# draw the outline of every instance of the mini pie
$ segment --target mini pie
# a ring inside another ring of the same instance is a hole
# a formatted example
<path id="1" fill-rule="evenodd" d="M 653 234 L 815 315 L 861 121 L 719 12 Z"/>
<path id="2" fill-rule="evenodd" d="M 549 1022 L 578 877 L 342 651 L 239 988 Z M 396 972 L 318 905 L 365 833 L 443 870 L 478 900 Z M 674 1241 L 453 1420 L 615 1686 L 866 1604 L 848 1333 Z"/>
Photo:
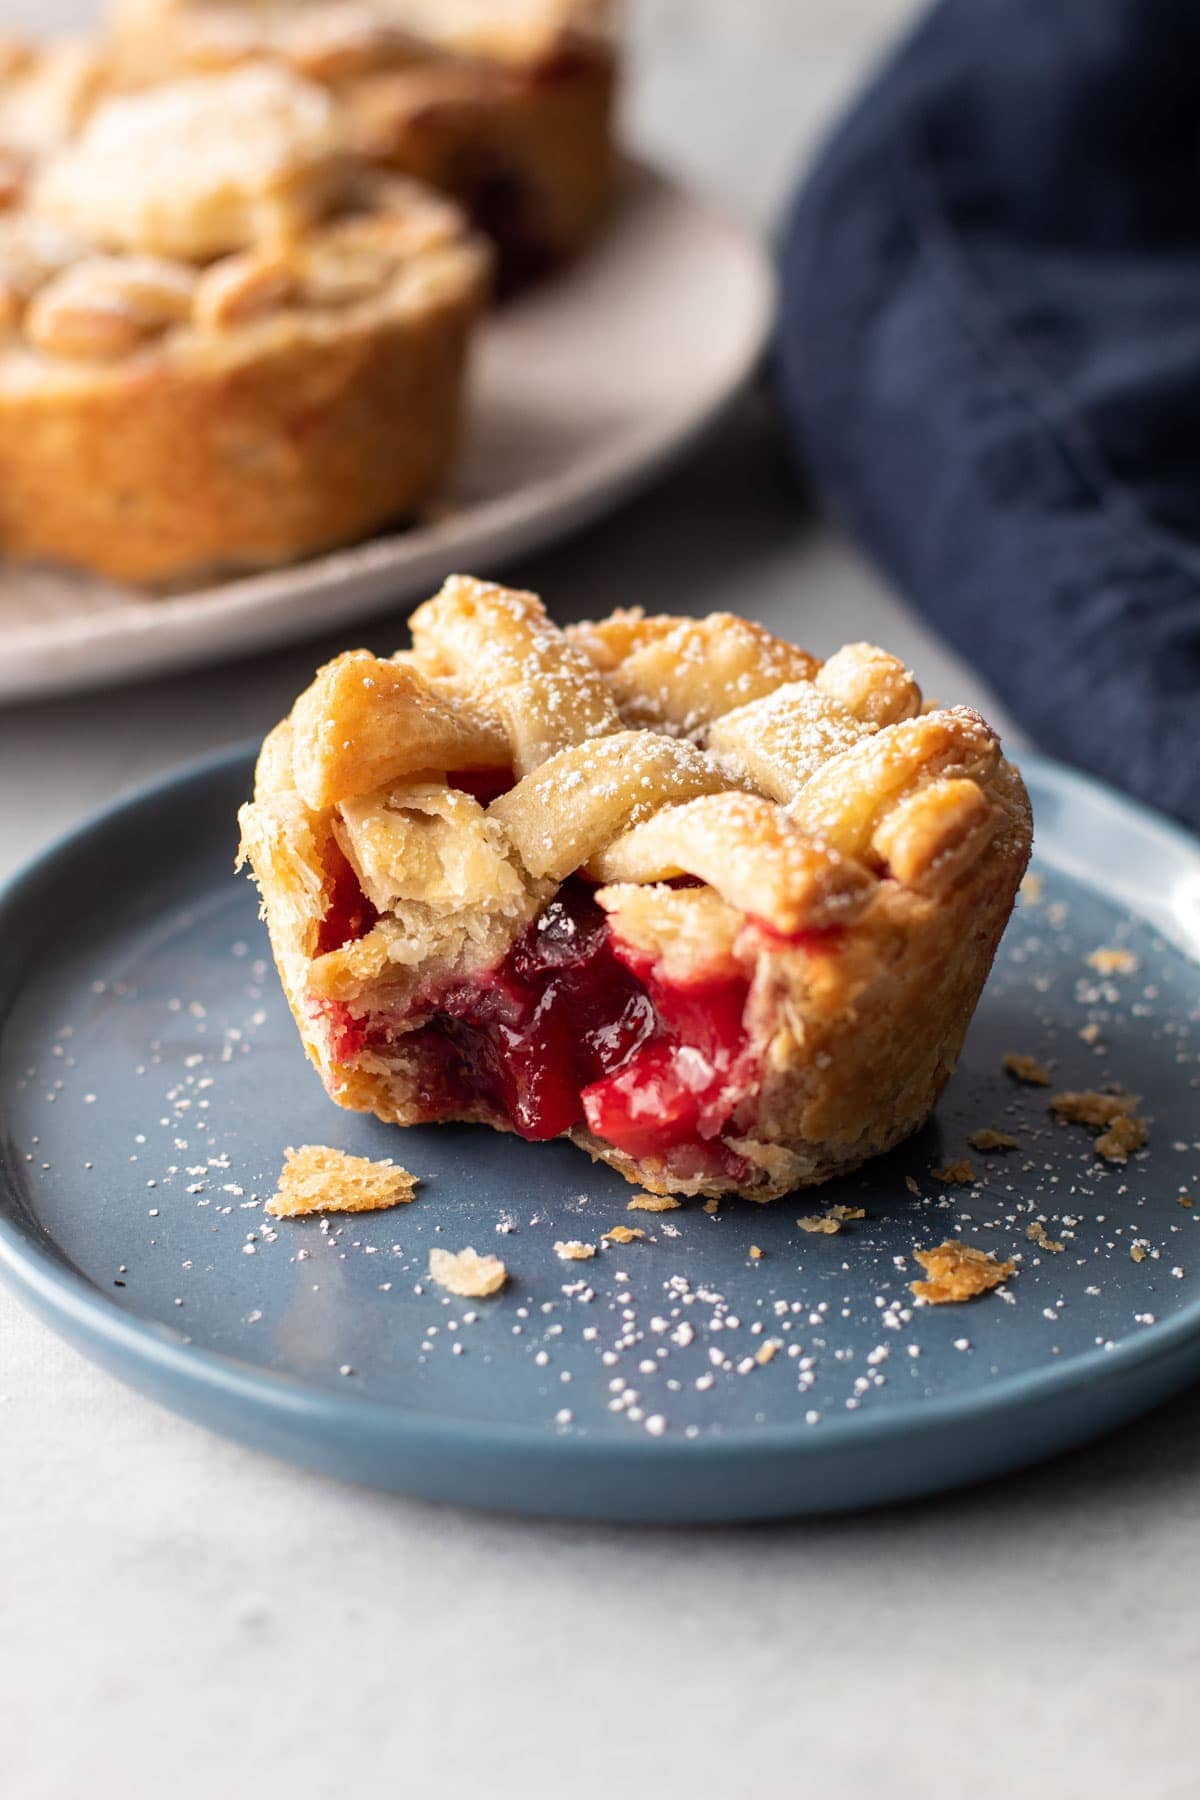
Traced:
<path id="1" fill-rule="evenodd" d="M 413 648 L 386 660 L 352 650 L 325 666 L 264 744 L 241 825 L 286 994 L 308 1053 L 336 1102 L 399 1123 L 475 1120 L 537 1140 L 565 1135 L 651 1193 L 739 1193 L 758 1201 L 823 1181 L 892 1146 L 923 1123 L 951 1072 L 1027 862 L 1032 834 L 1026 790 L 981 716 L 965 707 L 926 711 L 911 672 L 881 649 L 850 644 L 824 663 L 738 617 L 679 618 L 626 611 L 560 631 L 534 596 L 455 576 L 412 616 Z"/>
<path id="2" fill-rule="evenodd" d="M 428 182 L 459 200 L 499 246 L 504 285 L 513 285 L 574 253 L 590 235 L 610 200 L 615 172 L 611 127 L 616 62 L 606 0 L 272 0 L 114 0 L 111 11 L 119 78 L 135 84 L 266 57 L 324 85 L 338 98 L 354 146 L 375 163 Z"/>
<path id="3" fill-rule="evenodd" d="M 0 544 L 10 556 L 57 560 L 135 582 L 160 583 L 280 563 L 356 538 L 422 508 L 442 482 L 455 450 L 468 332 L 485 299 L 489 254 L 452 204 L 401 178 L 357 170 L 344 153 L 333 106 L 324 90 L 271 66 L 252 66 L 102 103 L 75 139 L 37 167 L 22 206 L 0 214 Z"/>
<path id="4" fill-rule="evenodd" d="M 61 146 L 75 134 L 106 87 L 109 72 L 105 52 L 79 39 L 65 39 L 47 44 L 0 34 L 0 207 L 12 206 L 20 199 L 32 169 L 45 155 Z"/>

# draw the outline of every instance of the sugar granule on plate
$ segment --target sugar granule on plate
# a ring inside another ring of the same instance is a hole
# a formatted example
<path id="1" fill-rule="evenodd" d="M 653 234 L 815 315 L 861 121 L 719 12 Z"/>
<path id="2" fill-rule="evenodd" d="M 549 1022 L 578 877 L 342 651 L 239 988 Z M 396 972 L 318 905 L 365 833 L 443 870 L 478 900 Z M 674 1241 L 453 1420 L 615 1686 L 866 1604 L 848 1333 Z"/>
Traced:
<path id="1" fill-rule="evenodd" d="M 931 1250 L 915 1249 L 914 1256 L 927 1272 L 927 1279 L 913 1281 L 910 1285 L 917 1298 L 927 1304 L 937 1305 L 966 1301 L 997 1287 L 1015 1272 L 1015 1264 L 1011 1261 L 1001 1262 L 991 1253 L 957 1239 L 945 1241 Z"/>
<path id="2" fill-rule="evenodd" d="M 377 1161 L 353 1156 L 328 1146 L 308 1145 L 287 1149 L 275 1196 L 266 1202 L 265 1210 L 274 1217 L 289 1218 L 329 1212 L 370 1212 L 413 1201 L 418 1178 L 390 1161 Z"/>
<path id="3" fill-rule="evenodd" d="M 429 1251 L 429 1276 L 443 1289 L 460 1297 L 479 1298 L 488 1297 L 499 1292 L 508 1281 L 508 1271 L 502 1260 L 494 1255 L 477 1253 L 474 1247 L 468 1246 L 457 1253 L 436 1247 Z"/>

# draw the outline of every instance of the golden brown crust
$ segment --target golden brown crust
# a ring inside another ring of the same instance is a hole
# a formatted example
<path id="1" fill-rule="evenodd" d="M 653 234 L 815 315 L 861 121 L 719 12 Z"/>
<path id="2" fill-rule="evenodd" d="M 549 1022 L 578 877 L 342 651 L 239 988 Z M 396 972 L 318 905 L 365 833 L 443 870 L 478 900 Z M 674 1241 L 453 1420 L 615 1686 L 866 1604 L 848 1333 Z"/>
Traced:
<path id="1" fill-rule="evenodd" d="M 574 254 L 591 235 L 611 200 L 615 178 L 612 121 L 616 65 L 607 6 L 598 0 L 506 0 L 501 4 L 428 4 L 421 0 L 290 0 L 262 10 L 241 0 L 118 0 L 110 7 L 121 79 L 135 87 L 189 71 L 229 68 L 250 60 L 273 59 L 334 93 L 354 149 L 377 164 L 418 178 L 459 200 L 500 247 L 506 286 Z"/>
<path id="2" fill-rule="evenodd" d="M 628 680 L 632 656 L 680 633 L 680 621 L 624 614 L 566 634 L 617 703 L 609 714 L 533 598 L 456 579 L 415 615 L 416 652 L 387 667 L 405 670 L 403 708 L 424 715 L 412 741 L 425 747 L 458 683 L 459 703 L 483 731 L 512 716 L 513 695 L 544 679 L 557 699 L 511 728 L 528 774 L 485 810 L 461 793 L 441 806 L 463 855 L 501 859 L 479 891 L 513 894 L 506 908 L 472 902 L 481 934 L 472 953 L 445 938 L 448 914 L 434 905 L 430 855 L 350 842 L 357 807 L 408 810 L 417 805 L 403 764 L 428 752 L 394 744 L 381 795 L 339 803 L 306 772 L 330 761 L 321 744 L 357 738 L 377 756 L 360 685 L 337 704 L 328 670 L 264 747 L 255 802 L 243 812 L 244 846 L 262 886 L 276 957 L 312 1056 L 334 1098 L 404 1124 L 424 1118 L 417 1067 L 401 1029 L 386 1051 L 341 1058 L 314 1019 L 312 1000 L 337 999 L 361 1010 L 411 997 L 434 970 L 495 965 L 563 878 L 588 863 L 617 949 L 648 962 L 670 983 L 748 983 L 742 1026 L 752 1052 L 736 1074 L 720 1142 L 745 1171 L 738 1177 L 664 1157 L 627 1155 L 580 1123 L 568 1135 L 651 1194 L 740 1192 L 760 1201 L 831 1177 L 892 1146 L 924 1123 L 953 1067 L 1028 859 L 1032 831 L 1026 790 L 981 719 L 965 709 L 916 715 L 917 689 L 895 660 L 859 645 L 835 667 L 826 689 L 862 726 L 781 804 L 735 786 L 735 776 L 703 746 L 717 728 L 696 723 L 717 692 L 715 676 L 665 684 L 654 662 L 644 704 Z M 360 939 L 321 956 L 315 950 L 340 843 L 372 899 L 387 898 L 400 870 L 412 891 Z M 772 639 L 763 652 L 780 685 L 795 684 L 798 653 Z M 481 691 L 472 649 L 492 643 L 492 677 Z M 641 707 L 659 717 L 659 730 L 630 731 L 624 723 Z M 689 620 L 688 640 L 721 642 L 720 627 Z M 482 633 L 464 638 L 462 619 L 483 606 Z M 376 666 L 360 652 L 332 669 Z M 314 809 L 297 793 L 298 782 L 327 803 Z M 459 745 L 450 729 L 444 764 L 454 765 Z M 433 793 L 452 795 L 435 772 L 425 771 Z M 683 874 L 700 885 L 664 887 L 663 880 Z M 450 885 L 464 895 L 471 883 L 456 874 Z M 380 722 L 393 703 L 379 690 Z M 672 735 L 686 719 L 692 742 Z"/>
<path id="3" fill-rule="evenodd" d="M 107 46 L 76 37 L 44 42 L 4 34 L 0 36 L 0 208 L 18 204 L 44 158 L 74 137 L 111 84 L 111 65 Z"/>
<path id="4" fill-rule="evenodd" d="M 349 174 L 325 125 L 325 97 L 277 71 L 247 70 L 131 99 L 100 109 L 83 141 L 47 164 L 37 188 L 47 214 L 25 211 L 0 218 L 0 406 L 0 546 L 11 556 L 73 563 L 121 580 L 157 584 L 281 563 L 337 545 L 418 512 L 442 482 L 455 450 L 468 333 L 485 297 L 488 255 L 453 207 L 402 182 Z M 144 142 L 151 126 L 165 134 L 158 170 Z M 291 234 L 258 243 L 247 236 L 272 223 Z M 168 126 L 178 113 L 181 137 L 172 149 Z M 176 166 L 191 171 L 182 191 Z M 97 256 L 97 237 L 114 248 Z"/>
<path id="5" fill-rule="evenodd" d="M 467 701 L 437 691 L 409 665 L 375 658 L 367 651 L 347 651 L 323 668 L 295 705 L 294 779 L 305 802 L 315 810 L 363 796 L 424 770 L 505 767 L 511 762 L 508 741 L 503 729 Z"/>

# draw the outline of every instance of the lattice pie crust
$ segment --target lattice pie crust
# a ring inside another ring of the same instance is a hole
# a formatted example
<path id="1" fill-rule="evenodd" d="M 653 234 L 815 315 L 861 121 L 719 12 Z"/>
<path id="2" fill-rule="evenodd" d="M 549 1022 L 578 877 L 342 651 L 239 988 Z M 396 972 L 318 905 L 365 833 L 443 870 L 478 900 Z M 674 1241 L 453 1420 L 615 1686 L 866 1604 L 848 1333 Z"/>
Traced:
<path id="1" fill-rule="evenodd" d="M 851 644 L 824 662 L 730 614 L 695 620 L 620 610 L 601 622 L 558 629 L 535 596 L 456 576 L 412 617 L 413 648 L 387 660 L 352 650 L 324 667 L 262 747 L 254 798 L 240 818 L 283 983 L 307 1050 L 334 1100 L 399 1123 L 465 1118 L 539 1139 L 563 1134 L 652 1193 L 740 1193 L 761 1201 L 826 1179 L 893 1145 L 924 1122 L 953 1066 L 1028 858 L 1032 831 L 1025 789 L 981 716 L 965 707 L 926 711 L 911 672 L 881 649 Z"/>

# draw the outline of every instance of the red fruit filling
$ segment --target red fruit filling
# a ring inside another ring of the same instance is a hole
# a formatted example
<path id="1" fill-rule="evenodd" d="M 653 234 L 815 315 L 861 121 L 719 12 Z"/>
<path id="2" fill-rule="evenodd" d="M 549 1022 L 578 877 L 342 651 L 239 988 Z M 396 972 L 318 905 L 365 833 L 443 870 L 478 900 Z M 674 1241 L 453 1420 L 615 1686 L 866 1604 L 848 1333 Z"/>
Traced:
<path id="1" fill-rule="evenodd" d="M 485 806 L 512 787 L 515 778 L 512 769 L 487 768 L 459 771 L 447 778 L 450 786 L 469 794 Z"/>
<path id="2" fill-rule="evenodd" d="M 586 883 L 571 879 L 490 973 L 452 986 L 432 999 L 432 1015 L 414 1029 L 405 1029 L 407 1018 L 355 1020 L 343 1005 L 328 1007 L 335 1057 L 346 1061 L 367 1047 L 386 1053 L 401 1048 L 416 1065 L 420 1105 L 431 1118 L 483 1112 L 532 1140 L 546 1140 L 585 1123 L 595 1136 L 635 1157 L 667 1159 L 674 1175 L 741 1178 L 745 1161 L 717 1140 L 752 1075 L 743 1022 L 748 985 L 741 973 L 685 983 L 667 980 L 655 959 L 616 942 Z"/>
<path id="3" fill-rule="evenodd" d="M 330 843 L 327 852 L 327 868 L 331 876 L 331 897 L 319 928 L 316 954 L 321 955 L 341 948 L 365 935 L 378 920 L 378 912 L 362 890 L 356 874 L 336 843 Z"/>

